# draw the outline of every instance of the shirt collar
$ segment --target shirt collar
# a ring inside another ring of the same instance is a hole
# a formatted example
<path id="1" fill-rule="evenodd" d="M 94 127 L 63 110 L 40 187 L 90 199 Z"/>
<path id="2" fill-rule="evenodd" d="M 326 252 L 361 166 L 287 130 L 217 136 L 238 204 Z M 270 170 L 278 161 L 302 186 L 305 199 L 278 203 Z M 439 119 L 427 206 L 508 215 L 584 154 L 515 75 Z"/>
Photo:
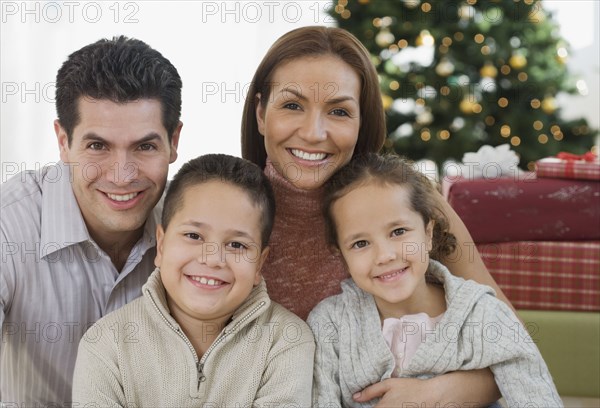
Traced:
<path id="1" fill-rule="evenodd" d="M 40 256 L 44 257 L 69 246 L 91 239 L 72 189 L 70 168 L 61 161 L 56 164 L 44 167 L 39 174 L 42 191 L 41 226 L 41 241 Z"/>
<path id="2" fill-rule="evenodd" d="M 40 256 L 45 257 L 67 247 L 88 241 L 97 247 L 90 235 L 73 192 L 71 182 L 71 168 L 61 161 L 56 164 L 44 167 L 41 171 L 40 175 L 43 194 L 42 193 Z M 136 244 L 138 253 L 142 256 L 146 251 L 156 245 L 155 233 L 161 217 L 164 195 L 164 194 L 151 213 L 145 224 L 141 240 Z"/>

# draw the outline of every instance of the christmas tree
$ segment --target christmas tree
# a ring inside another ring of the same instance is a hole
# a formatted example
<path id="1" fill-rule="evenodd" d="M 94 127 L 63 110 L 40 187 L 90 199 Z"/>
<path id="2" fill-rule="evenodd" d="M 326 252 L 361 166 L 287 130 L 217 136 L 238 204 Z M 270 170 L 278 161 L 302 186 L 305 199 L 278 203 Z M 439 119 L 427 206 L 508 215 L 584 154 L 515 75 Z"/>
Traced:
<path id="1" fill-rule="evenodd" d="M 341 27 L 353 33 L 370 52 L 379 75 L 387 117 L 388 138 L 385 146 L 413 159 L 429 158 L 440 165 L 447 159 L 461 160 L 464 153 L 474 151 L 486 144 L 494 146 L 509 143 L 520 157 L 520 167 L 533 169 L 533 161 L 564 151 L 581 154 L 589 150 L 594 142 L 595 130 L 590 129 L 585 119 L 566 121 L 561 119 L 555 98 L 558 92 L 577 93 L 576 79 L 569 75 L 565 63 L 569 53 L 569 45 L 560 37 L 557 24 L 537 0 L 466 0 L 462 1 L 420 0 L 337 0 L 329 11 Z"/>

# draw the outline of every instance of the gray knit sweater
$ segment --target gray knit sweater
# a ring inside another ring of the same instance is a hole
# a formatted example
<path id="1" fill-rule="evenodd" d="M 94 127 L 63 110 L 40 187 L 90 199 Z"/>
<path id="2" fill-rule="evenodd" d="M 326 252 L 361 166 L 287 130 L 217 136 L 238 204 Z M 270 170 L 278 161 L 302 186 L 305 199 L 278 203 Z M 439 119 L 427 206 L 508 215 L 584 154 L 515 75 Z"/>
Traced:
<path id="1" fill-rule="evenodd" d="M 313 371 L 314 339 L 306 323 L 279 305 L 270 301 L 263 281 L 253 289 L 249 297 L 236 312 L 215 342 L 199 360 L 191 344 L 168 310 L 165 291 L 158 272 L 154 271 L 143 289 L 143 296 L 99 320 L 81 340 L 75 369 L 72 402 L 78 406 L 111 407 L 291 407 L 309 407 Z"/>
<path id="2" fill-rule="evenodd" d="M 562 407 L 562 402 L 558 395 L 547 367 L 533 341 L 511 309 L 496 297 L 492 288 L 454 276 L 441 264 L 432 260 L 427 271 L 444 285 L 447 309 L 435 332 L 428 333 L 401 376 L 426 378 L 456 370 L 471 370 L 489 367 L 492 371 L 499 388 L 509 407 Z M 368 407 L 376 405 L 376 400 L 361 405 L 352 400 L 352 395 L 370 385 L 391 377 L 395 364 L 394 358 L 382 335 L 380 318 L 373 296 L 359 289 L 350 278 L 342 283 L 343 293 L 324 300 L 310 313 L 308 322 L 314 332 L 317 344 L 313 393 L 313 407 Z"/>

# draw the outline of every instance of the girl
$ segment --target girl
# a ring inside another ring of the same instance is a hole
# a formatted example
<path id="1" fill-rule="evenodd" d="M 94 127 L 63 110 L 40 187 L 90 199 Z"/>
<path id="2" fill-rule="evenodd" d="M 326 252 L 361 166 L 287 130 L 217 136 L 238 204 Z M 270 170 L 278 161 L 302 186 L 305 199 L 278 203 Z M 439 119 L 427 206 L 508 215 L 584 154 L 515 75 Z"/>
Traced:
<path id="1" fill-rule="evenodd" d="M 262 167 L 273 185 L 277 208 L 269 255 L 262 270 L 272 298 L 303 318 L 324 298 L 339 293 L 340 283 L 347 275 L 341 256 L 329 250 L 325 237 L 324 219 L 321 213 L 323 185 L 331 175 L 359 154 L 379 151 L 385 139 L 385 120 L 377 73 L 368 52 L 358 40 L 345 30 L 331 27 L 303 27 L 286 33 L 273 44 L 256 70 L 244 107 L 242 126 L 242 156 Z M 404 401 L 458 403 L 478 401 L 488 403 L 496 400 L 499 394 L 490 370 L 446 374 L 431 380 L 392 379 L 375 384 L 364 390 L 357 400 L 367 401 L 377 396 L 385 396 L 382 400 L 387 406 L 402 406 Z M 490 285 L 508 305 L 508 302 L 486 269 L 463 223 L 441 195 L 436 195 L 436 201 L 450 220 L 450 231 L 458 238 L 455 251 L 442 259 L 453 274 Z"/>
<path id="2" fill-rule="evenodd" d="M 342 283 L 342 293 L 322 301 L 311 313 L 308 320 L 317 340 L 313 406 L 365 406 L 356 403 L 351 396 L 370 384 L 392 377 L 430 377 L 452 371 L 490 367 L 501 392 L 510 407 L 558 407 L 563 406 L 547 368 L 538 350 L 512 310 L 496 297 L 492 288 L 452 275 L 444 265 L 434 260 L 452 252 L 457 242 L 448 229 L 448 222 L 437 202 L 435 190 L 426 177 L 418 172 L 410 163 L 392 155 L 369 154 L 354 160 L 329 180 L 325 187 L 324 210 L 329 240 L 340 252 L 352 278 Z"/>

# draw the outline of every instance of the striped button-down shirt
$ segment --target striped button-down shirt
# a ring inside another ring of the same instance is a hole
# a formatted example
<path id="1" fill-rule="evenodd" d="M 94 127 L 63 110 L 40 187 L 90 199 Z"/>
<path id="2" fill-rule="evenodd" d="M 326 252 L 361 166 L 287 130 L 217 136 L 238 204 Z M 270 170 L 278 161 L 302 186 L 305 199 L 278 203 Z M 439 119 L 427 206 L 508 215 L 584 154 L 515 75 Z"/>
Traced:
<path id="1" fill-rule="evenodd" d="M 71 187 L 69 168 L 61 162 L 38 171 L 28 171 L 16 175 L 1 186 L 0 240 L 1 248 L 0 275 L 0 321 L 2 328 L 2 339 L 0 343 L 0 401 L 6 407 L 39 406 L 70 406 L 72 378 L 79 340 L 93 323 L 101 317 L 140 296 L 141 288 L 154 268 L 155 246 L 155 227 L 159 220 L 160 208 L 155 208 L 145 225 L 143 236 L 133 249 L 122 271 L 118 272 L 107 254 L 99 248 L 89 235 Z M 135 326 L 109 328 L 114 336 L 135 336 Z"/>

